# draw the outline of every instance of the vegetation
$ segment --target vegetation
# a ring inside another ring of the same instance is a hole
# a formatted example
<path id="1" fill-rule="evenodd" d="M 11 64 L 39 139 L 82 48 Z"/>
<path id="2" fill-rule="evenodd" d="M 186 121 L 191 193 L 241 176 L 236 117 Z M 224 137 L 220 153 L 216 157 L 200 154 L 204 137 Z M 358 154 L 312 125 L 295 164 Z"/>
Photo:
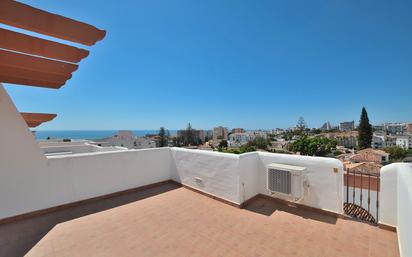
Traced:
<path id="1" fill-rule="evenodd" d="M 358 140 L 358 144 L 360 149 L 370 148 L 371 146 L 373 134 L 372 129 L 372 127 L 369 121 L 368 115 L 366 110 L 363 106 L 361 113 L 360 122 L 358 130 L 359 136 Z"/>
<path id="2" fill-rule="evenodd" d="M 246 144 L 243 145 L 238 148 L 218 148 L 219 151 L 222 152 L 228 153 L 239 154 L 256 151 L 256 147 L 254 146 L 252 141 L 251 141 Z"/>
<path id="3" fill-rule="evenodd" d="M 218 150 L 218 151 L 228 153 L 240 154 L 250 152 L 256 151 L 258 149 L 267 150 L 267 146 L 270 144 L 270 140 L 259 136 L 257 136 L 253 141 L 249 141 L 249 142 L 239 147 L 228 148 L 228 145 L 226 140 L 222 140 L 219 145 Z"/>
<path id="4" fill-rule="evenodd" d="M 300 131 L 287 131 L 282 134 L 282 138 L 286 140 L 286 141 L 290 141 L 291 140 L 296 136 L 300 137 L 304 134 Z"/>
<path id="5" fill-rule="evenodd" d="M 227 148 L 228 146 L 228 142 L 226 140 L 222 140 L 219 142 L 219 146 L 217 147 L 222 148 Z"/>
<path id="6" fill-rule="evenodd" d="M 306 130 L 307 125 L 303 117 L 299 117 L 299 119 L 296 126 L 298 129 L 298 130 L 302 132 Z"/>
<path id="7" fill-rule="evenodd" d="M 169 131 L 164 128 L 165 127 L 160 127 L 159 134 L 158 133 L 159 137 L 158 146 L 160 147 L 164 147 L 168 146 L 169 137 L 170 137 Z"/>
<path id="8" fill-rule="evenodd" d="M 251 143 L 250 145 L 253 146 L 258 149 L 266 150 L 268 145 L 270 145 L 270 140 L 264 138 L 259 136 L 257 136 Z"/>
<path id="9" fill-rule="evenodd" d="M 388 153 L 389 153 L 390 162 L 391 161 L 402 161 L 402 159 L 406 157 L 408 153 L 408 151 L 400 147 L 396 146 L 391 146 L 393 147 L 388 147 L 384 148 L 384 151 Z"/>
<path id="10" fill-rule="evenodd" d="M 182 135 L 176 138 L 176 143 L 174 143 L 178 146 L 192 146 L 199 145 L 202 143 L 200 139 L 201 138 L 196 137 L 195 132 L 190 123 L 188 123 L 187 129 L 183 131 Z"/>
<path id="11" fill-rule="evenodd" d="M 316 156 L 326 156 L 331 153 L 336 148 L 337 142 L 335 139 L 331 139 L 322 137 L 310 137 L 302 136 L 302 137 L 292 143 L 289 150 L 294 152 L 298 152 L 303 155 Z"/>

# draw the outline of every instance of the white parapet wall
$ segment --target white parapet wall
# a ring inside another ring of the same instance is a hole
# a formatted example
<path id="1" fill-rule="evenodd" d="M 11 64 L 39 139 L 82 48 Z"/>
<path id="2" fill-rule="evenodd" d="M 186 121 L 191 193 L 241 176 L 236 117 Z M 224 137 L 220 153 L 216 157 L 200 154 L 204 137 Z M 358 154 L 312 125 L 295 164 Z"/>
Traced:
<path id="1" fill-rule="evenodd" d="M 343 177 L 342 166 L 338 160 L 328 158 L 310 157 L 256 152 L 239 155 L 215 152 L 177 148 L 161 148 L 73 154 L 46 157 L 11 100 L 4 88 L 0 84 L 0 115 L 2 119 L 0 130 L 0 219 L 99 196 L 171 179 L 196 189 L 239 205 L 258 194 L 269 194 L 266 190 L 266 166 L 272 162 L 307 167 L 310 187 L 308 193 L 302 204 L 342 214 Z"/>
<path id="2" fill-rule="evenodd" d="M 248 153 L 239 155 L 197 150 L 192 150 L 177 148 L 171 148 L 172 153 L 175 165 L 173 174 L 173 178 L 183 184 L 208 193 L 234 203 L 241 204 L 247 200 L 258 194 L 270 195 L 266 187 L 266 168 L 268 164 L 275 163 L 293 165 L 306 167 L 309 186 L 305 196 L 300 203 L 309 206 L 341 214 L 343 211 L 343 165 L 339 160 L 330 158 L 313 157 L 259 152 Z"/>
<path id="3" fill-rule="evenodd" d="M 258 178 L 259 184 L 258 193 L 269 195 L 269 193 L 266 189 L 266 166 L 271 163 L 275 163 L 305 167 L 309 184 L 309 188 L 307 189 L 306 196 L 302 199 L 301 204 L 341 214 L 343 213 L 343 166 L 342 162 L 336 159 L 330 158 L 304 156 L 281 154 L 274 154 L 262 152 L 259 152 L 260 161 L 264 171 L 260 170 Z"/>
<path id="4" fill-rule="evenodd" d="M 412 223 L 411 219 L 412 215 L 412 164 L 402 163 L 395 163 L 382 167 L 381 172 L 381 182 L 380 219 L 380 223 L 397 227 L 398 238 L 400 249 L 401 257 L 412 257 Z"/>
<path id="5" fill-rule="evenodd" d="M 75 154 L 67 156 L 53 156 L 48 158 L 49 181 L 53 182 L 48 185 L 50 192 L 48 196 L 50 205 L 58 205 L 95 197 L 138 187 L 160 182 L 170 180 L 171 176 L 170 170 L 171 162 L 170 150 L 166 148 L 156 148 L 152 149 L 147 149 L 112 152 L 81 154 Z"/>
<path id="6" fill-rule="evenodd" d="M 174 162 L 173 172 L 174 170 L 173 179 L 185 185 L 234 203 L 239 204 L 241 200 L 239 194 L 239 155 L 208 151 L 183 149 L 181 148 L 173 148 L 171 149 Z"/>

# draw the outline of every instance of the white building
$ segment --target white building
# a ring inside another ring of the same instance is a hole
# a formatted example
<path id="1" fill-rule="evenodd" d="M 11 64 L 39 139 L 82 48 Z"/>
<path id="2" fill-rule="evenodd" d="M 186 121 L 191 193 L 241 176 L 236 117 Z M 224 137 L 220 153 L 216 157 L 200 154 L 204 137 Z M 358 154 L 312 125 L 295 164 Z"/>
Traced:
<path id="1" fill-rule="evenodd" d="M 39 146 L 42 150 L 46 156 L 52 156 L 74 154 L 86 153 L 103 152 L 107 152 L 127 150 L 127 148 L 116 146 L 98 146 L 95 142 L 87 140 L 73 140 L 69 141 L 57 140 L 42 140 L 38 142 Z"/>
<path id="2" fill-rule="evenodd" d="M 384 123 L 382 124 L 385 132 L 386 132 L 393 135 L 398 135 L 406 133 L 408 128 L 408 124 L 407 123 L 395 122 L 392 122 L 388 123 Z"/>
<path id="3" fill-rule="evenodd" d="M 282 132 L 283 134 L 285 130 L 280 128 L 276 128 L 271 130 L 271 134 L 278 135 L 282 134 Z"/>
<path id="4" fill-rule="evenodd" d="M 98 145 L 103 146 L 114 146 L 125 147 L 129 149 L 134 149 L 155 148 L 156 146 L 156 141 L 152 139 L 144 137 L 139 137 L 134 135 L 132 131 L 123 130 L 118 132 L 119 133 L 110 137 L 101 139 L 99 140 L 95 140 Z"/>
<path id="5" fill-rule="evenodd" d="M 396 139 L 396 146 L 400 147 L 404 149 L 407 149 L 412 148 L 412 136 L 404 135 L 406 136 L 397 136 Z"/>
<path id="6" fill-rule="evenodd" d="M 263 131 L 247 131 L 249 132 L 241 133 L 233 133 L 229 135 L 228 140 L 228 145 L 231 146 L 240 146 L 254 140 L 254 139 L 258 137 L 267 138 L 267 133 Z"/>

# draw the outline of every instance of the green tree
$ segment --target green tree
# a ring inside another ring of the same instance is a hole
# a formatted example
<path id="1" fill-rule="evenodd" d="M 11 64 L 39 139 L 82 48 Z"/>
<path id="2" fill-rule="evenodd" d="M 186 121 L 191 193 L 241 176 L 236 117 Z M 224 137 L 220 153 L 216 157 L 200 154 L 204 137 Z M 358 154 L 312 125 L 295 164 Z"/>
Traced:
<path id="1" fill-rule="evenodd" d="M 336 148 L 337 142 L 336 140 L 323 137 L 311 137 L 303 136 L 297 140 L 292 143 L 289 150 L 295 152 L 301 152 L 299 153 L 303 155 L 316 156 L 325 156 L 331 153 Z"/>
<path id="2" fill-rule="evenodd" d="M 307 126 L 305 121 L 303 117 L 299 117 L 299 119 L 296 126 L 301 132 L 304 132 L 305 131 Z"/>
<path id="3" fill-rule="evenodd" d="M 388 147 L 384 148 L 384 151 L 388 153 L 389 153 L 389 157 L 391 161 L 400 161 L 407 156 L 408 151 L 400 147 L 396 146 L 391 146 L 393 147 Z"/>
<path id="4" fill-rule="evenodd" d="M 222 148 L 227 148 L 228 146 L 228 142 L 226 140 L 222 140 L 219 142 L 219 146 L 217 147 Z"/>
<path id="5" fill-rule="evenodd" d="M 252 141 L 252 145 L 256 147 L 257 149 L 261 149 L 266 150 L 268 145 L 269 145 L 269 141 L 266 139 L 260 136 L 258 136 Z"/>
<path id="6" fill-rule="evenodd" d="M 363 106 L 361 113 L 360 119 L 360 123 L 358 129 L 359 136 L 358 139 L 358 144 L 360 149 L 370 148 L 371 146 L 373 134 L 372 129 L 372 127 L 369 121 L 368 115 L 366 110 Z"/>
<path id="7" fill-rule="evenodd" d="M 182 136 L 181 140 L 180 140 L 183 144 L 185 146 L 191 145 L 195 145 L 196 144 L 195 135 L 194 131 L 191 125 L 191 123 L 188 123 L 188 125 Z"/>
<path id="8" fill-rule="evenodd" d="M 159 138 L 158 145 L 160 147 L 166 147 L 168 144 L 169 137 L 169 133 L 164 127 L 160 127 L 159 134 L 158 133 Z"/>

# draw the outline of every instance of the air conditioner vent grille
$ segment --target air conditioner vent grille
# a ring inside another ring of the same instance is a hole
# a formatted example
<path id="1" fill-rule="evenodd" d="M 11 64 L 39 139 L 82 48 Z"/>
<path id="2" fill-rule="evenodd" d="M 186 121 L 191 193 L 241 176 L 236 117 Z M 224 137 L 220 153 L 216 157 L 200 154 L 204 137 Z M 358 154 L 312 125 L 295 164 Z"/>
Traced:
<path id="1" fill-rule="evenodd" d="M 278 192 L 286 194 L 291 194 L 291 172 L 286 170 L 277 169 L 269 168 L 268 171 L 268 189 L 274 192 Z"/>

